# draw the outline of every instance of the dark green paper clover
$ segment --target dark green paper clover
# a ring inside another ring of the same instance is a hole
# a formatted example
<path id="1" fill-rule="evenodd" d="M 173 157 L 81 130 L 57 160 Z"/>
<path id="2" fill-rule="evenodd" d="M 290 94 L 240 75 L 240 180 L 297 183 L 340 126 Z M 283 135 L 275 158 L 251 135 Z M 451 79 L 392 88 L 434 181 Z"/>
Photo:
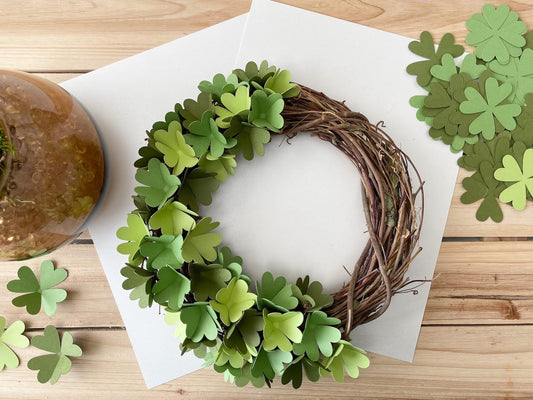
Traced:
<path id="1" fill-rule="evenodd" d="M 257 305 L 259 310 L 265 308 L 282 312 L 286 312 L 297 307 L 298 303 L 298 299 L 293 296 L 291 285 L 286 285 L 286 279 L 280 276 L 274 279 L 272 273 L 266 271 L 262 277 L 261 284 L 256 283 L 257 297 Z"/>
<path id="2" fill-rule="evenodd" d="M 190 292 L 190 280 L 173 268 L 165 265 L 164 267 L 160 268 L 157 274 L 158 280 L 152 288 L 152 292 L 154 296 L 154 300 L 159 304 L 166 305 L 173 310 L 178 310 L 182 307 L 186 294 Z"/>
<path id="3" fill-rule="evenodd" d="M 140 308 L 145 308 L 151 306 L 153 301 L 153 297 L 152 288 L 155 283 L 155 278 L 154 273 L 132 265 L 127 265 L 120 270 L 120 274 L 127 279 L 122 282 L 123 289 L 128 290 L 132 290 L 129 297 L 132 301 L 138 300 L 138 304 Z"/>

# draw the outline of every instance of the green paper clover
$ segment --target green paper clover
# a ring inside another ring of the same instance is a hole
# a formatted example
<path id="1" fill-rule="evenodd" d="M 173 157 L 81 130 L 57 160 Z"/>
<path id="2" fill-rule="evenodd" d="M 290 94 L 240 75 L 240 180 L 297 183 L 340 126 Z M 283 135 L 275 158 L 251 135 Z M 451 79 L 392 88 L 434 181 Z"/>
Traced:
<path id="1" fill-rule="evenodd" d="M 221 182 L 225 181 L 228 177 L 228 174 L 233 176 L 235 172 L 234 173 L 234 168 L 238 165 L 235 159 L 235 155 L 231 154 L 225 154 L 218 158 L 213 158 L 210 154 L 206 154 L 202 156 L 199 162 L 199 167 L 208 173 L 213 173 L 216 179 Z"/>
<path id="2" fill-rule="evenodd" d="M 117 246 L 117 250 L 120 254 L 129 255 L 128 261 L 132 264 L 139 265 L 143 259 L 137 256 L 141 241 L 144 237 L 149 235 L 148 229 L 140 215 L 136 213 L 132 213 L 127 216 L 127 226 L 119 228 L 116 233 L 117 238 L 126 241 L 126 243 L 122 243 Z"/>
<path id="3" fill-rule="evenodd" d="M 233 73 L 237 76 L 240 81 L 250 82 L 254 81 L 262 85 L 273 75 L 276 73 L 276 66 L 269 66 L 267 61 L 263 60 L 258 68 L 257 64 L 255 62 L 251 61 L 247 63 L 244 70 L 240 69 L 233 70 Z"/>
<path id="4" fill-rule="evenodd" d="M 255 310 L 251 309 L 247 309 L 244 313 L 241 319 L 229 328 L 224 339 L 228 344 L 232 344 L 235 347 L 242 353 L 245 349 L 245 345 L 251 348 L 255 348 L 259 346 L 261 342 L 261 338 L 259 332 L 263 331 L 264 327 L 264 320 L 261 314 Z"/>
<path id="5" fill-rule="evenodd" d="M 16 368 L 19 364 L 19 359 L 13 350 L 7 346 L 12 346 L 20 348 L 25 348 L 29 346 L 29 339 L 23 334 L 25 330 L 25 324 L 19 320 L 14 322 L 5 330 L 6 320 L 4 317 L 0 317 L 0 372 L 5 368 Z"/>
<path id="6" fill-rule="evenodd" d="M 533 93 L 533 49 L 525 49 L 520 57 L 521 58 L 511 57 L 507 64 L 503 64 L 496 60 L 489 63 L 490 70 L 494 72 L 496 78 L 503 82 L 508 83 L 512 86 L 512 90 L 508 98 L 512 102 L 523 105 L 525 101 L 525 95 L 528 93 Z"/>
<path id="7" fill-rule="evenodd" d="M 226 139 L 219 130 L 213 118 L 213 114 L 209 109 L 203 113 L 200 121 L 195 121 L 190 124 L 189 127 L 191 134 L 184 136 L 187 144 L 191 145 L 195 152 L 196 156 L 200 157 L 209 150 L 210 154 L 214 157 L 219 157 L 223 155 L 225 149 L 233 147 L 236 143 L 236 141 L 232 139 Z"/>
<path id="8" fill-rule="evenodd" d="M 475 54 L 480 58 L 487 62 L 495 58 L 503 64 L 508 64 L 510 57 L 518 57 L 522 51 L 521 47 L 525 45 L 525 40 L 522 35 L 526 32 L 526 27 L 524 23 L 518 20 L 518 15 L 514 12 L 510 12 L 508 5 L 502 5 L 495 9 L 491 4 L 485 4 L 482 9 L 482 14 L 475 13 L 466 23 L 467 28 L 471 31 L 466 37 L 466 42 L 470 45 L 476 47 Z"/>
<path id="9" fill-rule="evenodd" d="M 178 310 L 182 307 L 186 294 L 191 290 L 190 281 L 184 276 L 173 268 L 168 266 L 166 266 L 159 269 L 157 276 L 158 280 L 152 288 L 152 292 L 154 295 L 154 300 L 158 303 L 163 305 L 168 304 L 168 307 L 173 310 Z"/>
<path id="10" fill-rule="evenodd" d="M 241 86 L 236 90 L 235 94 L 227 93 L 222 94 L 221 101 L 224 107 L 218 106 L 215 107 L 215 113 L 220 117 L 216 119 L 216 124 L 221 128 L 228 128 L 230 125 L 230 120 L 236 115 L 241 115 L 245 116 L 250 109 L 251 103 L 251 99 L 249 93 L 249 88 L 246 86 Z"/>
<path id="11" fill-rule="evenodd" d="M 306 354 L 309 359 L 313 361 L 319 361 L 321 354 L 329 358 L 333 353 L 333 343 L 337 343 L 341 338 L 341 332 L 335 326 L 341 323 L 340 319 L 328 317 L 323 311 L 316 311 L 307 317 L 307 318 L 301 342 L 294 344 L 294 354 L 299 355 Z"/>
<path id="12" fill-rule="evenodd" d="M 239 279 L 233 278 L 229 283 L 227 287 L 220 290 L 216 295 L 215 300 L 211 300 L 210 303 L 213 309 L 219 313 L 221 321 L 227 326 L 234 322 L 238 321 L 243 315 L 244 311 L 250 308 L 255 304 L 256 298 L 255 294 L 248 292 L 248 284 L 244 281 Z"/>
<path id="13" fill-rule="evenodd" d="M 369 365 L 369 360 L 365 351 L 355 347 L 348 342 L 343 340 L 340 340 L 334 353 L 331 357 L 325 358 L 322 362 L 325 368 L 320 370 L 320 374 L 323 376 L 327 376 L 331 373 L 335 382 L 344 382 L 344 369 L 350 377 L 355 378 L 359 377 L 359 368 L 367 368 Z"/>
<path id="14" fill-rule="evenodd" d="M 41 383 L 45 383 L 49 381 L 52 385 L 56 383 L 61 375 L 67 374 L 71 370 L 72 363 L 69 357 L 78 357 L 82 355 L 82 349 L 77 345 L 73 343 L 73 339 L 70 333 L 64 331 L 61 341 L 57 330 L 54 326 L 48 325 L 44 330 L 43 335 L 34 336 L 31 341 L 32 346 L 42 350 L 50 352 L 51 354 L 38 356 L 33 358 L 28 361 L 28 368 L 32 370 L 38 370 L 37 380 Z"/>
<path id="15" fill-rule="evenodd" d="M 436 65 L 440 64 L 444 55 L 449 54 L 454 58 L 458 57 L 463 54 L 464 50 L 463 46 L 455 44 L 453 35 L 448 33 L 443 36 L 436 52 L 432 35 L 429 32 L 425 31 L 420 34 L 420 41 L 413 41 L 409 43 L 409 49 L 415 54 L 427 59 L 427 60 L 415 62 L 411 64 L 407 67 L 407 72 L 411 75 L 417 75 L 417 82 L 421 87 L 425 87 L 431 82 L 431 68 Z"/>
<path id="16" fill-rule="evenodd" d="M 154 269 L 159 269 L 168 266 L 175 268 L 180 268 L 184 261 L 182 254 L 182 245 L 185 244 L 181 235 L 176 236 L 170 235 L 163 235 L 159 237 L 147 237 L 140 246 L 140 254 L 147 258 L 147 267 Z"/>
<path id="17" fill-rule="evenodd" d="M 8 282 L 7 287 L 8 290 L 15 293 L 27 293 L 13 299 L 12 304 L 17 307 L 26 307 L 27 312 L 32 315 L 36 315 L 40 310 L 42 305 L 46 314 L 50 316 L 55 314 L 57 307 L 57 303 L 62 302 L 67 296 L 67 292 L 63 289 L 53 289 L 53 287 L 64 281 L 68 275 L 66 270 L 59 268 L 55 270 L 52 261 L 46 260 L 41 263 L 40 270 L 40 282 L 32 270 L 27 266 L 22 266 L 17 272 L 19 279 Z"/>
<path id="18" fill-rule="evenodd" d="M 256 388 L 260 388 L 264 386 L 266 382 L 264 377 L 261 373 L 261 376 L 256 377 L 252 375 L 251 371 L 251 367 L 252 367 L 250 363 L 245 363 L 241 370 L 241 375 L 235 377 L 235 382 L 234 380 L 235 385 L 239 387 L 243 387 L 250 383 Z"/>
<path id="19" fill-rule="evenodd" d="M 490 77 L 485 81 L 485 97 L 482 96 L 479 91 L 471 87 L 467 87 L 464 92 L 467 100 L 460 104 L 460 111 L 467 114 L 481 113 L 470 125 L 469 131 L 473 134 L 477 134 L 481 133 L 485 139 L 490 140 L 494 138 L 495 132 L 495 118 L 502 124 L 505 129 L 512 130 L 516 127 L 515 117 L 521 113 L 521 107 L 517 104 L 506 104 L 505 100 L 512 91 L 512 87 L 509 83 L 504 83 L 500 86 L 495 78 Z"/>
<path id="20" fill-rule="evenodd" d="M 232 93 L 238 85 L 238 80 L 237 75 L 233 73 L 229 75 L 227 79 L 223 76 L 225 75 L 219 73 L 214 76 L 212 82 L 206 80 L 199 82 L 198 89 L 202 92 L 207 94 L 211 94 L 215 100 L 220 101 L 224 93 Z"/>
<path id="21" fill-rule="evenodd" d="M 148 163 L 148 170 L 139 169 L 134 177 L 137 181 L 146 186 L 139 186 L 134 188 L 135 192 L 141 196 L 145 197 L 146 202 L 149 206 L 157 208 L 163 205 L 166 201 L 176 190 L 180 186 L 180 181 L 178 177 L 170 174 L 169 170 L 162 162 L 155 158 L 153 158 Z"/>
<path id="22" fill-rule="evenodd" d="M 459 71 L 461 73 L 466 73 L 473 79 L 478 79 L 484 71 L 488 70 L 487 69 L 486 65 L 481 64 L 477 64 L 477 58 L 472 54 L 467 54 L 464 58 Z"/>
<path id="23" fill-rule="evenodd" d="M 179 192 L 178 199 L 179 201 L 187 206 L 192 210 L 197 212 L 199 209 L 198 203 L 205 205 L 210 205 L 212 201 L 212 193 L 218 189 L 220 183 L 216 178 L 216 174 L 208 172 L 200 168 L 195 168 L 187 174 L 181 187 Z"/>
<path id="24" fill-rule="evenodd" d="M 246 160 L 252 160 L 255 154 L 262 156 L 264 155 L 264 145 L 270 142 L 271 136 L 269 131 L 263 128 L 260 128 L 241 121 L 237 117 L 231 120 L 231 127 L 228 129 L 227 134 L 237 134 L 236 138 L 237 142 L 236 146 L 231 150 L 235 153 L 241 153 Z"/>
<path id="25" fill-rule="evenodd" d="M 432 127 L 439 129 L 443 128 L 448 136 L 455 136 L 459 125 L 454 121 L 454 117 L 460 104 L 448 93 L 448 86 L 445 86 L 443 82 L 435 82 L 430 85 L 430 91 L 424 102 L 424 107 L 422 111 L 425 115 L 433 117 Z"/>
<path id="26" fill-rule="evenodd" d="M 493 173 L 496 180 L 503 182 L 516 182 L 503 190 L 500 194 L 499 199 L 504 203 L 512 202 L 512 206 L 517 210 L 521 210 L 525 208 L 527 191 L 533 196 L 533 149 L 528 149 L 523 153 L 522 170 L 516 160 L 512 155 L 507 155 L 503 157 L 503 167 L 498 169 Z"/>
<path id="27" fill-rule="evenodd" d="M 209 298 L 214 299 L 219 290 L 227 286 L 226 284 L 232 277 L 232 273 L 221 265 L 217 264 L 213 264 L 207 265 L 194 263 L 189 265 L 189 272 L 191 279 L 191 287 L 197 301 L 204 301 Z"/>
<path id="28" fill-rule="evenodd" d="M 286 279 L 280 276 L 274 279 L 272 273 L 267 271 L 262 275 L 261 285 L 256 281 L 257 299 L 257 305 L 259 310 L 266 308 L 282 312 L 286 312 L 297 307 L 298 303 L 298 299 L 292 295 L 291 285 L 286 285 Z"/>
<path id="29" fill-rule="evenodd" d="M 278 348 L 283 351 L 288 352 L 292 351 L 293 347 L 293 343 L 299 343 L 302 339 L 302 332 L 298 327 L 303 323 L 303 313 L 292 311 L 284 313 L 268 313 L 265 308 L 263 311 L 263 317 L 265 321 L 263 348 L 268 351 Z"/>
<path id="30" fill-rule="evenodd" d="M 262 346 L 251 367 L 251 374 L 256 377 L 261 377 L 266 380 L 272 381 L 276 375 L 281 375 L 284 369 L 284 364 L 290 363 L 293 359 L 292 353 L 279 350 L 268 351 Z"/>
<path id="31" fill-rule="evenodd" d="M 425 122 L 430 126 L 432 126 L 433 121 L 434 117 L 431 117 L 425 116 L 423 112 L 422 111 L 423 106 L 424 108 L 424 104 L 425 98 L 428 96 L 424 95 L 415 95 L 410 98 L 409 103 L 412 107 L 417 108 L 416 118 L 420 121 L 424 121 Z"/>
<path id="32" fill-rule="evenodd" d="M 180 115 L 184 118 L 183 125 L 185 128 L 189 129 L 190 124 L 195 121 L 200 121 L 202 116 L 204 112 L 210 110 L 213 114 L 215 111 L 215 107 L 213 104 L 213 98 L 210 93 L 200 93 L 197 97 L 197 101 L 190 99 L 186 99 L 183 104 L 183 107 L 180 111 Z"/>
<path id="33" fill-rule="evenodd" d="M 266 128 L 272 131 L 277 132 L 283 127 L 284 121 L 281 113 L 284 107 L 284 102 L 281 94 L 275 93 L 268 95 L 263 91 L 258 90 L 253 93 L 251 100 L 251 110 L 249 114 L 249 122 L 260 128 Z"/>
<path id="34" fill-rule="evenodd" d="M 297 96 L 300 92 L 299 87 L 295 83 L 291 83 L 291 73 L 287 70 L 278 70 L 275 74 L 268 78 L 265 83 L 264 88 L 273 93 L 277 93 L 281 94 L 283 98 L 288 98 Z"/>
<path id="35" fill-rule="evenodd" d="M 123 289 L 128 290 L 133 289 L 129 297 L 132 301 L 138 300 L 139 308 L 145 308 L 152 305 L 153 297 L 152 288 L 155 282 L 155 278 L 153 273 L 132 265 L 127 265 L 120 270 L 120 274 L 127 279 L 122 282 Z"/>
<path id="36" fill-rule="evenodd" d="M 440 65 L 439 63 L 431 67 L 430 71 L 432 76 L 443 81 L 450 81 L 451 76 L 455 75 L 457 73 L 458 69 L 455 63 L 454 57 L 451 54 L 447 53 L 442 56 Z"/>
<path id="37" fill-rule="evenodd" d="M 482 161 L 488 161 L 493 166 L 494 170 L 502 166 L 501 161 L 504 155 L 512 153 L 511 142 L 511 135 L 507 132 L 503 132 L 490 141 L 481 140 L 473 146 L 466 146 L 464 150 L 464 155 L 458 160 L 458 164 L 460 167 L 470 171 L 478 171 Z"/>
<path id="38" fill-rule="evenodd" d="M 172 235 L 176 236 L 182 234 L 184 230 L 189 231 L 195 227 L 195 221 L 193 217 L 199 215 L 190 210 L 183 204 L 176 201 L 168 200 L 165 204 L 150 217 L 149 222 L 150 227 L 155 230 L 160 229 L 163 235 Z"/>
<path id="39" fill-rule="evenodd" d="M 208 261 L 214 261 L 217 256 L 216 247 L 221 243 L 222 239 L 219 234 L 210 232 L 219 226 L 219 222 L 212 222 L 211 217 L 201 219 L 194 228 L 187 235 L 183 243 L 182 254 L 185 261 L 190 262 L 203 263 L 204 259 Z"/>
<path id="40" fill-rule="evenodd" d="M 208 303 L 193 303 L 195 304 L 185 305 L 182 309 L 180 315 L 181 320 L 186 326 L 186 337 L 195 342 L 201 342 L 204 338 L 208 340 L 215 340 L 221 327 L 214 311 Z"/>
<path id="41" fill-rule="evenodd" d="M 186 144 L 185 139 L 182 133 L 181 123 L 177 121 L 172 121 L 169 125 L 168 130 L 159 130 L 154 133 L 155 143 L 155 147 L 164 154 L 164 161 L 169 167 L 173 167 L 173 174 L 178 175 L 182 173 L 185 168 L 190 168 L 194 166 L 198 163 L 198 158 L 195 157 L 195 153 L 192 147 Z"/>
<path id="42" fill-rule="evenodd" d="M 217 250 L 217 257 L 218 263 L 231 272 L 232 278 L 243 279 L 248 285 L 252 282 L 248 276 L 242 274 L 242 258 L 238 256 L 234 256 L 231 251 L 227 246 Z"/>
<path id="43" fill-rule="evenodd" d="M 302 307 L 308 312 L 318 311 L 320 309 L 328 307 L 333 304 L 333 298 L 331 295 L 323 293 L 323 285 L 318 281 L 314 281 L 310 283 L 310 279 L 308 275 L 303 279 L 298 277 L 296 284 L 292 286 L 293 295 L 298 299 Z"/>
<path id="44" fill-rule="evenodd" d="M 215 357 L 214 365 L 220 367 L 229 364 L 230 370 L 233 374 L 233 369 L 239 369 L 243 366 L 245 361 L 252 362 L 252 355 L 249 351 L 245 354 L 242 354 L 237 351 L 237 349 L 227 347 L 224 342 L 222 343 Z"/>
<path id="45" fill-rule="evenodd" d="M 291 382 L 294 389 L 298 389 L 301 386 L 303 378 L 303 371 L 310 382 L 317 382 L 320 377 L 320 365 L 316 362 L 310 360 L 306 357 L 302 355 L 298 357 L 289 365 L 285 369 L 281 378 L 281 382 L 285 385 Z"/>

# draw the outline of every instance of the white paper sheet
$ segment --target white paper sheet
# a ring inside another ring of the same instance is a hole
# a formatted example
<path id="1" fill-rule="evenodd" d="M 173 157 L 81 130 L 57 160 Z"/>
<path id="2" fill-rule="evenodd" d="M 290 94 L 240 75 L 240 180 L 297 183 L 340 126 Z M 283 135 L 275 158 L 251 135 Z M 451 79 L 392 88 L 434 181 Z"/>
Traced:
<path id="1" fill-rule="evenodd" d="M 221 71 L 232 70 L 247 16 L 241 16 L 225 22 L 63 83 L 62 86 L 78 99 L 92 117 L 101 135 L 106 157 L 107 193 L 99 207 L 99 211 L 90 222 L 89 229 L 127 331 L 147 386 L 153 387 L 199 369 L 202 363 L 191 352 L 182 357 L 171 327 L 167 326 L 156 308 L 141 310 L 136 303 L 129 299 L 129 292 L 121 288 L 124 279 L 119 271 L 128 259 L 117 253 L 116 248 L 120 242 L 115 235 L 116 229 L 125 225 L 126 217 L 134 207 L 131 198 L 135 186 L 133 162 L 138 158 L 137 151 L 143 145 L 146 130 L 156 121 L 163 119 L 166 112 L 173 110 L 174 104 L 188 97 L 197 97 L 197 84 Z"/>
<path id="2" fill-rule="evenodd" d="M 409 98 L 420 92 L 414 77 L 408 75 L 404 68 L 417 58 L 408 49 L 408 38 L 266 0 L 254 0 L 236 65 L 243 65 L 250 60 L 259 61 L 266 59 L 272 64 L 291 71 L 293 80 L 325 93 L 335 99 L 344 100 L 351 109 L 361 112 L 373 122 L 385 121 L 387 132 L 411 158 L 425 181 L 425 214 L 420 243 L 423 250 L 411 265 L 407 275 L 412 279 L 432 279 L 458 171 L 457 158 L 447 147 L 429 137 L 426 125 L 415 118 L 416 109 L 409 106 Z M 360 207 L 359 179 L 353 165 L 342 157 L 337 150 L 318 139 L 293 140 L 291 146 L 268 146 L 264 159 L 255 161 L 253 170 L 243 168 L 216 192 L 215 207 L 209 214 L 221 222 L 223 236 L 231 247 L 246 260 L 247 272 L 252 264 L 281 272 L 289 278 L 308 273 L 315 279 L 324 280 L 331 289 L 339 288 L 346 277 L 343 264 L 350 270 L 365 244 L 364 225 Z M 357 328 L 351 335 L 354 344 L 370 351 L 407 361 L 413 358 L 430 285 L 426 284 L 418 288 L 418 294 L 401 294 L 394 296 L 389 310 L 377 320 Z M 246 205 L 241 208 L 234 207 L 240 201 Z"/>

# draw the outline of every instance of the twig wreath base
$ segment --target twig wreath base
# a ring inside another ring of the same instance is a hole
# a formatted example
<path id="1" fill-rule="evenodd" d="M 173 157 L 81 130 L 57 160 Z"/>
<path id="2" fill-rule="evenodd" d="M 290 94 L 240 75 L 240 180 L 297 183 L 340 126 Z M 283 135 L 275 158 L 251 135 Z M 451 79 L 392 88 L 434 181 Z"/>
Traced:
<path id="1" fill-rule="evenodd" d="M 279 70 L 263 61 L 259 66 L 251 62 L 242 70 L 236 70 L 227 77 L 218 73 L 211 81 L 201 81 L 199 98 L 179 104 L 149 131 L 147 145 L 139 150 L 141 157 L 134 165 L 138 168 L 135 178 L 142 185 L 135 188 L 135 210 L 127 216 L 127 225 L 117 230 L 117 237 L 125 241 L 116 248 L 122 254 L 128 255 L 128 262 L 121 272 L 124 277 L 123 288 L 132 291 L 129 296 L 143 308 L 156 303 L 166 308 L 165 322 L 176 326 L 175 335 L 180 339 L 181 352 L 191 351 L 239 387 L 250 383 L 257 387 L 271 384 L 277 374 L 283 384 L 291 383 L 294 388 L 301 387 L 303 374 L 312 382 L 331 374 L 336 381 L 343 381 L 345 374 L 355 378 L 369 363 L 364 351 L 351 345 L 349 335 L 353 329 L 382 315 L 389 305 L 392 296 L 406 286 L 408 280 L 405 276 L 408 266 L 419 250 L 417 246 L 423 213 L 423 194 L 421 179 L 411 161 L 382 129 L 382 124 L 372 125 L 362 114 L 352 111 L 342 103 L 304 86 L 291 83 L 289 71 Z M 251 279 L 243 274 L 242 259 L 234 255 L 228 247 L 221 247 L 222 239 L 214 230 L 219 224 L 198 214 L 200 204 L 211 204 L 211 195 L 228 176 L 233 174 L 238 153 L 248 160 L 264 153 L 263 145 L 269 142 L 271 134 L 285 135 L 289 139 L 300 133 L 308 133 L 332 144 L 344 153 L 356 167 L 361 179 L 362 201 L 369 239 L 359 259 L 353 265 L 348 283 L 333 295 L 324 294 L 320 282 L 310 282 L 309 277 L 299 278 L 295 284 L 288 283 L 284 277 L 274 277 L 267 270 L 251 291 Z M 415 172 L 420 187 L 413 189 L 409 169 Z M 419 194 L 422 198 L 420 206 L 414 206 Z"/>

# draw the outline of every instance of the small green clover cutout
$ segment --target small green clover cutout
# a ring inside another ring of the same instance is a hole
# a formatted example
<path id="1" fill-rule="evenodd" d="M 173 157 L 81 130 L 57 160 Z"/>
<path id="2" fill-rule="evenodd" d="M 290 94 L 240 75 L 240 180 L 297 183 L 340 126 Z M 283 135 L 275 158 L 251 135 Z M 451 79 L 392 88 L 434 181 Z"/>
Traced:
<path id="1" fill-rule="evenodd" d="M 217 233 L 212 232 L 220 224 L 217 222 L 212 222 L 211 218 L 207 217 L 199 221 L 196 226 L 188 233 L 183 244 L 182 253 L 185 261 L 190 262 L 203 263 L 204 259 L 208 261 L 214 261 L 217 257 L 216 247 L 221 243 L 222 237 Z"/>
<path id="2" fill-rule="evenodd" d="M 370 363 L 365 351 L 355 347 L 347 341 L 340 340 L 333 355 L 323 360 L 323 364 L 326 369 L 321 368 L 319 373 L 323 376 L 328 376 L 330 372 L 336 382 L 344 382 L 344 369 L 350 377 L 355 378 L 359 377 L 359 368 L 367 368 Z"/>
<path id="3" fill-rule="evenodd" d="M 55 314 L 57 307 L 57 303 L 62 302 L 67 296 L 67 292 L 63 289 L 54 289 L 53 287 L 64 281 L 68 275 L 66 270 L 59 268 L 55 270 L 52 261 L 46 260 L 42 262 L 40 269 L 40 283 L 31 268 L 23 265 L 17 272 L 19 279 L 8 282 L 7 287 L 9 291 L 16 293 L 27 293 L 13 299 L 12 302 L 16 307 L 26 307 L 28 313 L 35 316 L 40 310 L 42 305 L 46 314 L 50 316 Z"/>
<path id="4" fill-rule="evenodd" d="M 169 167 L 173 167 L 173 174 L 178 175 L 182 173 L 185 168 L 190 168 L 194 166 L 198 163 L 198 158 L 195 157 L 195 153 L 192 147 L 187 144 L 182 133 L 181 123 L 178 121 L 171 121 L 167 130 L 159 130 L 154 133 L 155 147 L 164 154 L 164 161 Z"/>
<path id="5" fill-rule="evenodd" d="M 186 337 L 195 342 L 201 342 L 204 338 L 208 340 L 216 340 L 218 332 L 221 328 L 216 315 L 211 306 L 207 303 L 194 303 L 196 304 L 187 305 L 182 308 L 180 315 L 181 320 L 186 326 Z"/>
<path id="6" fill-rule="evenodd" d="M 132 213 L 127 216 L 127 226 L 119 228 L 116 233 L 116 237 L 127 242 L 117 245 L 117 250 L 120 254 L 129 255 L 129 263 L 137 265 L 141 263 L 141 258 L 136 256 L 138 252 L 141 242 L 144 237 L 149 235 L 149 231 L 141 216 L 135 213 Z"/>
<path id="7" fill-rule="evenodd" d="M 298 327 L 303 323 L 303 313 L 292 311 L 284 313 L 268 313 L 266 309 L 263 310 L 263 317 L 265 322 L 263 348 L 268 351 L 278 348 L 283 351 L 287 352 L 291 352 L 293 348 L 293 343 L 299 343 L 302 339 L 302 332 Z"/>
<path id="8" fill-rule="evenodd" d="M 272 131 L 276 132 L 283 127 L 284 121 L 281 113 L 284 107 L 284 102 L 281 94 L 275 93 L 268 95 L 263 91 L 258 90 L 253 93 L 251 100 L 251 110 L 249 114 L 249 122 L 260 128 L 266 128 Z"/>
<path id="9" fill-rule="evenodd" d="M 184 276 L 173 268 L 168 266 L 166 266 L 159 269 L 157 276 L 158 276 L 158 280 L 155 284 L 152 289 L 154 296 L 154 300 L 161 305 L 168 304 L 168 307 L 173 310 L 179 310 L 182 306 L 186 295 L 190 290 L 190 281 Z"/>
<path id="10" fill-rule="evenodd" d="M 180 184 L 180 179 L 176 176 L 171 174 L 165 164 L 155 158 L 149 159 L 147 170 L 139 169 L 134 177 L 137 181 L 146 186 L 139 186 L 134 188 L 135 192 L 141 196 L 145 197 L 146 204 L 152 207 L 158 208 L 164 204 L 169 196 L 171 196 L 176 190 Z"/>
<path id="11" fill-rule="evenodd" d="M 470 45 L 476 47 L 475 54 L 480 58 L 487 62 L 495 58 L 502 64 L 508 64 L 510 57 L 518 57 L 522 51 L 521 47 L 525 45 L 526 41 L 522 35 L 526 33 L 526 26 L 523 22 L 518 20 L 518 15 L 514 12 L 510 11 L 508 5 L 502 5 L 495 9 L 491 4 L 485 4 L 482 9 L 482 14 L 477 13 L 472 16 L 466 23 L 467 28 L 471 31 L 466 37 L 466 42 Z"/>
<path id="12" fill-rule="evenodd" d="M 520 57 L 521 58 L 511 57 L 507 64 L 503 64 L 496 60 L 490 62 L 489 67 L 494 73 L 496 78 L 503 82 L 506 82 L 512 85 L 512 91 L 509 96 L 509 101 L 522 105 L 525 103 L 525 95 L 528 93 L 533 93 L 533 49 L 525 49 Z"/>
<path id="13" fill-rule="evenodd" d="M 195 152 L 196 156 L 200 157 L 209 150 L 209 151 L 212 156 L 217 158 L 223 155 L 225 149 L 233 147 L 236 143 L 236 140 L 232 139 L 226 139 L 219 130 L 213 118 L 213 113 L 208 110 L 203 113 L 200 121 L 195 121 L 190 124 L 189 127 L 191 134 L 184 136 L 187 144 L 191 145 Z"/>
<path id="14" fill-rule="evenodd" d="M 29 346 L 29 339 L 24 335 L 25 325 L 22 321 L 15 321 L 5 330 L 6 320 L 4 317 L 0 317 L 0 372 L 5 368 L 16 368 L 19 364 L 19 360 L 17 356 L 9 346 L 12 346 L 20 348 L 25 348 Z"/>
<path id="15" fill-rule="evenodd" d="M 528 149 L 523 153 L 522 170 L 515 158 L 511 155 L 507 155 L 503 157 L 503 167 L 498 169 L 494 172 L 494 176 L 498 181 L 507 182 L 515 182 L 500 193 L 499 199 L 504 203 L 512 202 L 512 206 L 517 210 L 521 210 L 525 208 L 527 195 L 526 190 L 533 196 L 533 149 Z"/>
<path id="16" fill-rule="evenodd" d="M 180 268 L 184 261 L 182 254 L 183 239 L 181 235 L 176 236 L 172 235 L 163 235 L 159 237 L 146 237 L 140 247 L 140 254 L 147 258 L 147 267 L 154 269 L 159 269 L 168 265 L 174 268 Z"/>
<path id="17" fill-rule="evenodd" d="M 149 220 L 149 226 L 153 229 L 160 229 L 163 235 L 181 235 L 185 229 L 185 231 L 191 231 L 195 226 L 194 216 L 199 216 L 194 212 L 190 210 L 183 204 L 176 201 L 168 200 L 167 203 L 154 213 Z"/>
<path id="18" fill-rule="evenodd" d="M 54 326 L 50 325 L 45 328 L 42 336 L 34 336 L 31 341 L 32 346 L 42 350 L 50 352 L 51 354 L 38 356 L 33 358 L 28 361 L 28 368 L 32 370 L 38 370 L 37 380 L 41 383 L 45 383 L 49 381 L 52 385 L 56 383 L 61 375 L 67 374 L 71 370 L 72 363 L 69 357 L 78 357 L 82 355 L 82 349 L 77 345 L 73 343 L 73 339 L 70 333 L 64 332 L 61 341 L 57 330 Z"/>
<path id="19" fill-rule="evenodd" d="M 234 322 L 238 321 L 242 317 L 244 312 L 255 304 L 256 298 L 255 294 L 248 292 L 248 284 L 244 281 L 239 279 L 233 278 L 229 283 L 227 287 L 222 289 L 216 294 L 216 298 L 210 301 L 210 304 L 215 311 L 219 313 L 221 321 L 227 326 Z"/>
<path id="20" fill-rule="evenodd" d="M 294 344 L 294 354 L 299 355 L 305 354 L 313 361 L 319 361 L 320 353 L 327 357 L 333 354 L 333 344 L 338 342 L 341 338 L 341 331 L 334 326 L 340 323 L 340 319 L 328 317 L 326 313 L 322 311 L 315 311 L 307 318 L 301 342 Z"/>

